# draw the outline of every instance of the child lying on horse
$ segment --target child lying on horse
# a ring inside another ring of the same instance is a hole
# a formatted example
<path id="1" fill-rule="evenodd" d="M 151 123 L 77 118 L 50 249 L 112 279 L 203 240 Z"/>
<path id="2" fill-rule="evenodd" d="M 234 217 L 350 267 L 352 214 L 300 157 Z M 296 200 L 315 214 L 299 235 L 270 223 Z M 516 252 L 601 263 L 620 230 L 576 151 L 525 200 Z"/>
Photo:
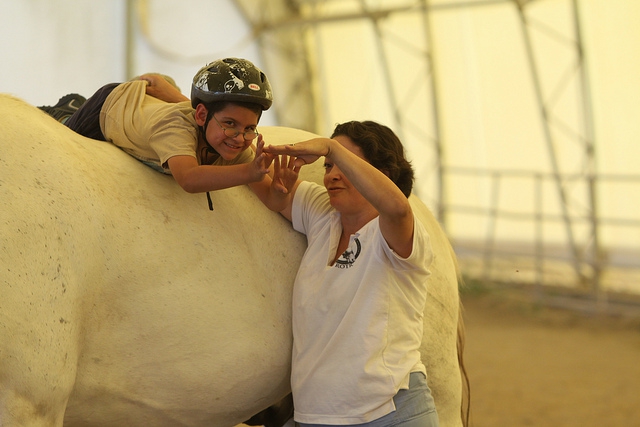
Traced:
<path id="1" fill-rule="evenodd" d="M 74 131 L 86 137 L 110 142 L 147 165 L 163 173 L 171 174 L 182 188 L 189 193 L 207 192 L 211 209 L 212 205 L 208 192 L 239 185 L 246 184 L 267 204 L 277 208 L 280 201 L 273 198 L 269 188 L 272 182 L 268 175 L 273 156 L 262 152 L 263 142 L 256 128 L 263 111 L 271 107 L 273 98 L 270 84 L 265 74 L 247 59 L 225 58 L 202 67 L 193 78 L 190 99 L 183 95 L 172 80 L 157 74 L 146 74 L 125 83 L 113 83 L 103 86 L 85 102 L 81 96 L 72 94 L 63 97 L 55 107 L 39 107 Z M 284 186 L 274 182 L 280 193 L 286 193 Z M 74 103 L 81 102 L 82 106 L 74 108 Z M 258 137 L 257 147 L 251 144 Z"/>

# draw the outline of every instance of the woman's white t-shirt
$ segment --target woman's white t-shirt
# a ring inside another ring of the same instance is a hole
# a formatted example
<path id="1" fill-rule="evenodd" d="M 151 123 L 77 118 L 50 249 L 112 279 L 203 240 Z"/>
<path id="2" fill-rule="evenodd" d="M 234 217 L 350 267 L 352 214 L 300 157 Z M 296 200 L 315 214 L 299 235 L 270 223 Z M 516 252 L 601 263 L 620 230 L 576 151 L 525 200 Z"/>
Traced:
<path id="1" fill-rule="evenodd" d="M 412 254 L 404 259 L 390 249 L 380 231 L 378 217 L 372 220 L 350 238 L 349 247 L 332 266 L 341 233 L 340 213 L 331 207 L 325 188 L 314 183 L 302 182 L 297 189 L 292 206 L 292 222 L 295 229 L 307 235 L 308 245 L 295 281 L 293 296 L 293 346 L 292 385 L 296 422 L 315 424 L 356 424 L 372 421 L 394 411 L 393 397 L 399 389 L 408 388 L 410 372 L 426 372 L 419 353 L 423 332 L 423 314 L 427 293 L 428 268 L 433 257 L 428 234 L 421 223 L 415 219 Z"/>

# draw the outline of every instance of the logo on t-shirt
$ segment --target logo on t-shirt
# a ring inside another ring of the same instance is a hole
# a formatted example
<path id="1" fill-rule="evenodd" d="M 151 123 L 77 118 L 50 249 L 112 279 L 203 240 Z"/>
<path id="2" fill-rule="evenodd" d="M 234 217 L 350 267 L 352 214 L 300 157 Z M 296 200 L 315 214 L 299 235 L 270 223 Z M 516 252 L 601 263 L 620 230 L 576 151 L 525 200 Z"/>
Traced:
<path id="1" fill-rule="evenodd" d="M 348 248 L 346 249 L 336 262 L 335 265 L 338 268 L 350 268 L 354 264 L 356 259 L 359 257 L 361 250 L 361 244 L 358 237 L 354 237 L 351 241 Z"/>

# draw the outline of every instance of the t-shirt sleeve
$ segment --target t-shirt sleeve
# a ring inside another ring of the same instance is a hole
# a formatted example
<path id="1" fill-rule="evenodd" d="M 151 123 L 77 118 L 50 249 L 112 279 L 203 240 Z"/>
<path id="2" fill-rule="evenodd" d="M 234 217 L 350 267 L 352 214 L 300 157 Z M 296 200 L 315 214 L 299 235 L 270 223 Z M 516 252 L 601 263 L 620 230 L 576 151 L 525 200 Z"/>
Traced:
<path id="1" fill-rule="evenodd" d="M 219 166 L 226 166 L 231 165 L 248 163 L 254 160 L 255 154 L 251 148 L 248 148 L 243 151 L 235 158 L 231 160 L 226 160 L 220 157 L 215 160 L 213 164 Z"/>
<path id="2" fill-rule="evenodd" d="M 382 236 L 378 226 L 378 231 L 383 242 L 383 249 L 387 258 L 395 269 L 400 270 L 412 270 L 416 268 L 426 268 L 431 265 L 433 258 L 433 253 L 429 235 L 421 221 L 414 215 L 414 228 L 412 248 L 412 252 L 407 258 L 403 258 L 390 248 Z"/>
<path id="3" fill-rule="evenodd" d="M 292 225 L 295 230 L 304 234 L 308 234 L 309 228 L 316 224 L 333 210 L 330 204 L 328 196 L 325 188 L 313 182 L 303 181 L 299 184 L 295 193 L 292 205 Z"/>

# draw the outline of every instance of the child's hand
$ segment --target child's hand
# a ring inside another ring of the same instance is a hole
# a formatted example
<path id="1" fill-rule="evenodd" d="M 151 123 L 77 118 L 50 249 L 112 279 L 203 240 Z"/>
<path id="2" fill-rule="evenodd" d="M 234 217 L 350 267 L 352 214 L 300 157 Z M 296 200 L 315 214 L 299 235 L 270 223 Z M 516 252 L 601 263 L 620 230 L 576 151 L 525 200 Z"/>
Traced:
<path id="1" fill-rule="evenodd" d="M 262 135 L 258 135 L 258 141 L 255 147 L 252 144 L 251 148 L 254 150 L 255 154 L 254 160 L 252 161 L 251 165 L 253 181 L 261 181 L 264 177 L 264 176 L 270 172 L 270 166 L 275 156 L 264 152 L 263 153 L 264 143 Z"/>

